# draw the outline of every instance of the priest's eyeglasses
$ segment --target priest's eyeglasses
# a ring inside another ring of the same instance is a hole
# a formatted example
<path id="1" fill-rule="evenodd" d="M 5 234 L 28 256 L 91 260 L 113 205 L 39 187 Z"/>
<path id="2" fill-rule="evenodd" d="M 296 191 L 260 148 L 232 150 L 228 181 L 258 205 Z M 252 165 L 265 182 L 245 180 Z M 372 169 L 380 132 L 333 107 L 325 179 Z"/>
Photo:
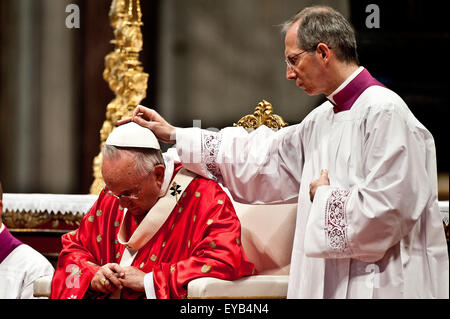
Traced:
<path id="1" fill-rule="evenodd" d="M 292 56 L 288 57 L 285 60 L 285 62 L 287 66 L 288 67 L 290 68 L 295 67 L 299 60 L 299 56 L 304 53 L 308 51 L 306 50 L 305 50 L 301 52 Z"/>

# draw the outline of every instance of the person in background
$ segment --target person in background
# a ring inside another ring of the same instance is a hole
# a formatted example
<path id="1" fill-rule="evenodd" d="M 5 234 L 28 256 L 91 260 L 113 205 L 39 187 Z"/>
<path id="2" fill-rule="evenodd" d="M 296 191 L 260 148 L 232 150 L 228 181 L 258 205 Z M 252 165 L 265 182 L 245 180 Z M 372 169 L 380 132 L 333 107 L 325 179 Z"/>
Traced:
<path id="1" fill-rule="evenodd" d="M 50 262 L 42 255 L 28 245 L 24 244 L 13 236 L 2 222 L 3 204 L 3 192 L 1 182 L 0 184 L 0 299 L 28 299 L 33 298 L 33 282 L 40 277 L 49 276 L 53 275 L 54 269 Z"/>

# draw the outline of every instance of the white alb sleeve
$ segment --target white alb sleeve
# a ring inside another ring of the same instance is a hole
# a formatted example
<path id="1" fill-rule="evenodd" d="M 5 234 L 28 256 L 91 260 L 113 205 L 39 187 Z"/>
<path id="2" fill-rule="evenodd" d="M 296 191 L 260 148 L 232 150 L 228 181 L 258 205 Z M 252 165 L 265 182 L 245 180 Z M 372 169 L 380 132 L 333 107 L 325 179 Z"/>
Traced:
<path id="1" fill-rule="evenodd" d="M 147 299 L 157 299 L 154 287 L 153 274 L 153 272 L 149 272 L 151 273 L 147 273 L 144 277 L 144 284 L 145 292 Z"/>

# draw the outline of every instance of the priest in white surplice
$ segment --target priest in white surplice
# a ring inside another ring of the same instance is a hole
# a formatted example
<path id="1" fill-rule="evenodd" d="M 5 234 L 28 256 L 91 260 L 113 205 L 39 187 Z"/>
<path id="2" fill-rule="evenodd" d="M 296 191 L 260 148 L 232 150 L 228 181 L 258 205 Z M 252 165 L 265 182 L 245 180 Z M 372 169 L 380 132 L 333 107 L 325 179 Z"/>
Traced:
<path id="1" fill-rule="evenodd" d="M 267 203 L 298 202 L 298 212 L 287 298 L 449 298 L 449 265 L 445 237 L 437 199 L 437 173 L 434 140 L 431 134 L 414 116 L 400 97 L 373 78 L 365 68 L 358 66 L 355 36 L 352 28 L 342 15 L 328 7 L 305 8 L 284 25 L 285 36 L 286 76 L 311 95 L 325 94 L 328 100 L 314 110 L 300 123 L 275 132 L 263 126 L 249 134 L 242 128 L 225 128 L 218 133 L 194 128 L 181 129 L 172 127 L 154 111 L 140 106 L 136 108 L 132 120 L 153 130 L 161 140 L 175 142 L 180 157 L 186 167 L 198 173 L 222 182 L 231 192 L 235 200 L 247 203 Z"/>

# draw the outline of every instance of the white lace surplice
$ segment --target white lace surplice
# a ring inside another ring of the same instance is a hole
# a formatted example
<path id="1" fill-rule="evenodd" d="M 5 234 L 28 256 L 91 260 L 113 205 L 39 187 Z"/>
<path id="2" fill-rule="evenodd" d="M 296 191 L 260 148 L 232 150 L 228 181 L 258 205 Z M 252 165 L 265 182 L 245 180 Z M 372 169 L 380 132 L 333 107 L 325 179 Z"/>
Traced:
<path id="1" fill-rule="evenodd" d="M 379 86 L 374 86 L 365 90 L 349 111 L 334 113 L 330 102 L 326 102 L 309 114 L 302 123 L 275 132 L 263 126 L 249 134 L 243 128 L 227 128 L 217 133 L 201 130 L 197 128 L 177 129 L 177 150 L 184 165 L 198 174 L 221 181 L 230 191 L 235 200 L 247 203 L 263 203 L 298 202 L 298 215 L 291 264 L 288 298 L 448 298 L 449 292 L 448 276 L 449 270 L 447 248 L 438 206 L 435 148 L 432 136 L 415 118 L 406 105 L 394 92 Z M 328 169 L 331 185 L 318 188 L 313 204 L 309 197 L 309 184 L 320 176 L 321 169 Z"/>

